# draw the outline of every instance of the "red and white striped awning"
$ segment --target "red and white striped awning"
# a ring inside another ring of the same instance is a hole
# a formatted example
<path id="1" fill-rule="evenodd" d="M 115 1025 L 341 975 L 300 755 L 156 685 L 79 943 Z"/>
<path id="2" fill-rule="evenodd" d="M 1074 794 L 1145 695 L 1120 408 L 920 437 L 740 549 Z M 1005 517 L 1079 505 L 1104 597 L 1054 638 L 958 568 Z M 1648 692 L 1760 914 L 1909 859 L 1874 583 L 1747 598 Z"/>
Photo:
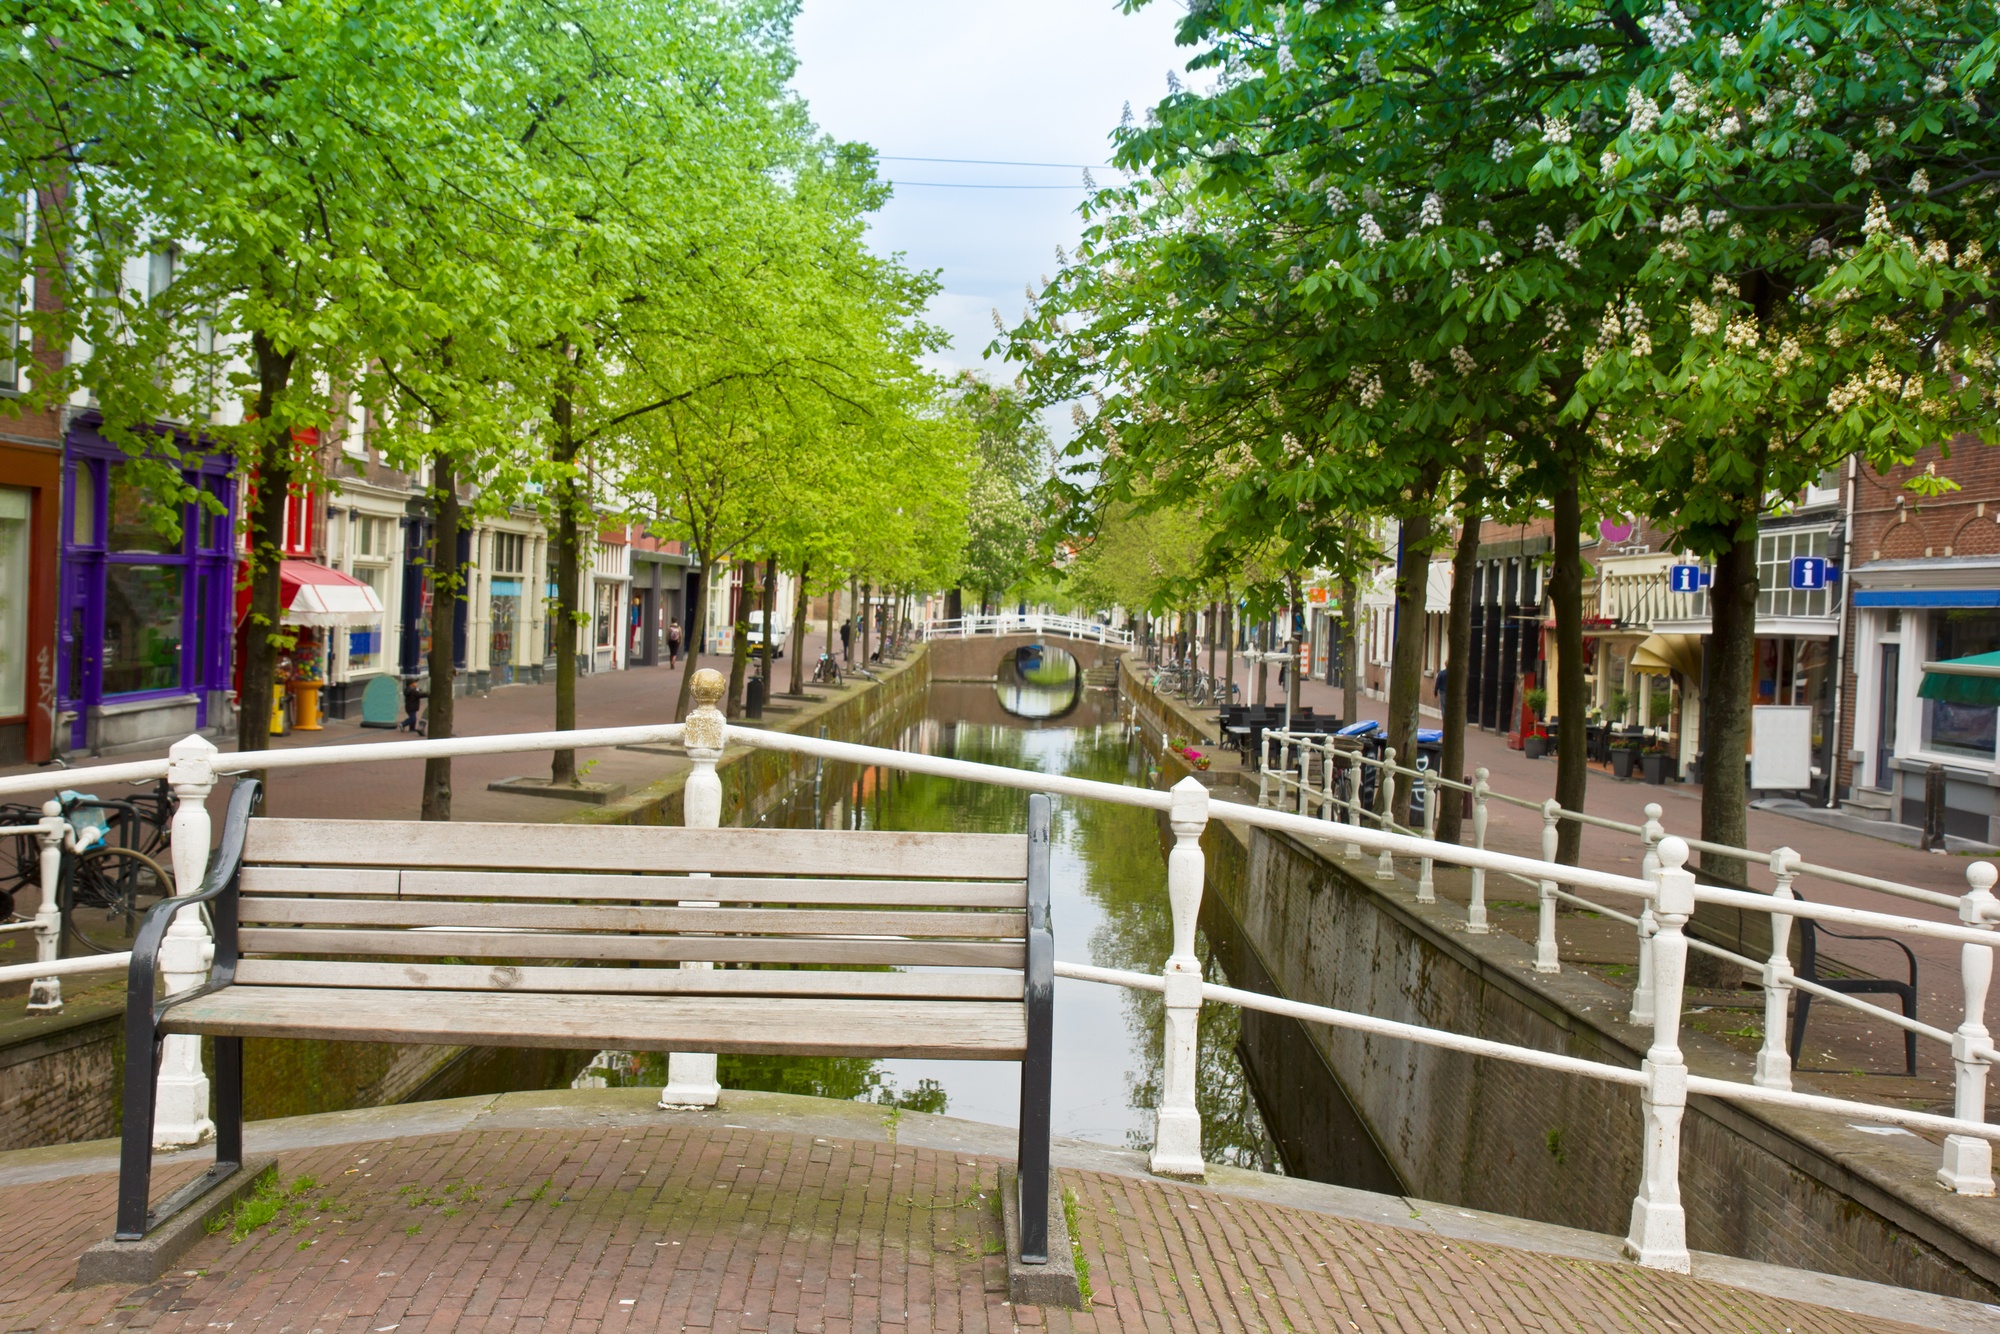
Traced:
<path id="1" fill-rule="evenodd" d="M 385 610 L 372 586 L 330 567 L 304 560 L 284 559 L 280 565 L 282 623 L 326 627 L 369 625 L 378 622 Z M 246 584 L 237 591 L 237 618 L 239 623 L 248 612 L 251 591 Z"/>

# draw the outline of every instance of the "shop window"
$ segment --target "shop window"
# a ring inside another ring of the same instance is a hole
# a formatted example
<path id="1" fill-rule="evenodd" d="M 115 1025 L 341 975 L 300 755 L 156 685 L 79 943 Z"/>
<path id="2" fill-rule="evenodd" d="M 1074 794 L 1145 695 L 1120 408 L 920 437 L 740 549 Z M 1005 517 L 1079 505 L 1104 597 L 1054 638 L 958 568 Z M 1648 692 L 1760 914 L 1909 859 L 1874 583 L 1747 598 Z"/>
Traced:
<path id="1" fill-rule="evenodd" d="M 351 674 L 381 670 L 383 666 L 384 629 L 378 620 L 374 625 L 351 627 L 348 632 L 348 668 Z M 388 587 L 389 572 L 385 566 L 355 566 L 353 576 L 367 584 L 386 608 L 389 604 Z M 372 522 L 364 519 L 363 524 Z"/>
<path id="2" fill-rule="evenodd" d="M 497 574 L 517 575 L 524 572 L 526 538 L 523 534 L 503 532 L 496 532 L 493 536 L 492 570 Z"/>
<path id="3" fill-rule="evenodd" d="M 152 521 L 158 510 L 157 502 L 136 477 L 134 465 L 118 462 L 108 469 L 109 496 L 107 508 L 106 545 L 110 552 L 169 554 L 181 552 L 181 540 L 166 536 L 155 528 Z"/>
<path id="4" fill-rule="evenodd" d="M 1925 702 L 1926 742 L 1931 749 L 1991 759 L 1995 755 L 1996 719 L 2000 712 L 1992 707 L 1960 705 L 1935 700 Z M 1954 609 L 1931 614 L 1933 660 L 1942 661 L 2000 650 L 2000 612 L 1988 610 Z"/>
<path id="5" fill-rule="evenodd" d="M 28 606 L 31 591 L 30 556 L 31 507 L 33 492 L 20 488 L 0 488 L 0 718 L 18 717 L 26 713 Z"/>
<path id="6" fill-rule="evenodd" d="M 103 690 L 107 696 L 172 689 L 181 686 L 185 570 L 181 566 L 114 563 L 107 567 L 103 648 Z"/>
<path id="7" fill-rule="evenodd" d="M 1792 590 L 1791 585 L 1791 562 L 1795 557 L 1826 556 L 1829 533 L 1824 529 L 1790 529 L 1760 534 L 1758 547 L 1759 617 L 1825 617 L 1832 613 L 1829 590 Z"/>
<path id="8" fill-rule="evenodd" d="M 616 601 L 617 586 L 609 582 L 597 582 L 595 591 L 594 646 L 599 649 L 611 648 L 614 643 L 615 629 L 618 623 Z"/>

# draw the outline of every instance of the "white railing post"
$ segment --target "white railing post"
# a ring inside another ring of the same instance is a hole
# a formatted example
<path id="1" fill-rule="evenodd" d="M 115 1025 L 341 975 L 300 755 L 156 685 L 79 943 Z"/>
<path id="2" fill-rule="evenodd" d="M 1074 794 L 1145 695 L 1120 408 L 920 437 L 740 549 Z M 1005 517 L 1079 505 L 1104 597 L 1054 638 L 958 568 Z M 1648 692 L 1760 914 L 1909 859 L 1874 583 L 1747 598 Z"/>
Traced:
<path id="1" fill-rule="evenodd" d="M 1270 779 L 1272 735 L 1267 731 L 1258 734 L 1259 752 L 1259 786 L 1257 804 L 1260 808 L 1267 808 L 1271 805 L 1269 791 Z"/>
<path id="2" fill-rule="evenodd" d="M 1556 935 L 1556 882 L 1545 877 L 1538 884 L 1538 928 L 1535 965 L 1535 972 L 1543 974 L 1560 973 L 1559 953 Z M 1555 863 L 1558 842 L 1557 822 L 1561 807 L 1553 797 L 1543 803 L 1542 860 L 1546 863 Z"/>
<path id="3" fill-rule="evenodd" d="M 1955 1116 L 1961 1120 L 1986 1122 L 1986 1085 L 1992 1046 L 1983 1018 L 1993 969 L 1993 947 L 1968 943 L 1961 945 L 1961 967 L 1966 1016 L 1952 1038 L 1952 1054 L 1955 1071 Z M 1946 1137 L 1938 1183 L 1960 1195 L 1994 1196 L 1991 1141 L 1978 1137 L 1950 1135 Z M 1992 891 L 1997 877 L 1993 864 L 1981 862 L 1968 867 L 1967 878 L 1971 888 L 1960 900 L 1960 919 L 1966 926 L 1990 929 L 1997 907 Z"/>
<path id="4" fill-rule="evenodd" d="M 1193 1179 L 1205 1176 L 1200 1119 L 1195 1100 L 1198 1023 L 1203 975 L 1194 944 L 1206 868 L 1200 841 L 1209 818 L 1209 792 L 1191 776 L 1174 785 L 1168 820 L 1175 840 L 1168 857 L 1167 883 L 1173 926 L 1173 949 L 1163 973 L 1165 1013 L 1162 1089 L 1149 1168 L 1156 1174 Z"/>
<path id="5" fill-rule="evenodd" d="M 1328 737 L 1321 744 L 1322 766 L 1322 784 L 1323 794 L 1320 804 L 1320 819 L 1332 821 L 1336 819 L 1339 810 L 1336 792 L 1336 768 L 1335 763 L 1336 747 L 1332 738 Z"/>
<path id="6" fill-rule="evenodd" d="M 1440 792 L 1435 772 L 1427 769 L 1420 774 L 1424 797 L 1423 836 L 1428 841 L 1434 841 L 1436 830 L 1436 805 Z M 1421 857 L 1417 899 L 1419 903 L 1435 903 L 1434 858 L 1427 852 Z"/>
<path id="7" fill-rule="evenodd" d="M 1394 767 L 1396 759 L 1396 750 L 1392 747 L 1385 747 L 1378 773 L 1378 827 L 1385 832 L 1391 831 L 1395 781 Z M 1380 880 L 1394 880 L 1395 873 L 1392 855 L 1386 847 L 1378 855 L 1376 878 Z"/>
<path id="8" fill-rule="evenodd" d="M 1785 1041 L 1793 976 L 1787 948 L 1793 920 L 1790 914 L 1774 912 L 1770 916 L 1772 944 L 1763 972 L 1765 1034 L 1757 1057 L 1753 1081 L 1758 1086 L 1788 1090 L 1791 1086 L 1791 1064 Z M 1775 882 L 1773 900 L 1788 901 L 1795 897 L 1792 886 L 1801 857 L 1793 850 L 1784 846 L 1770 853 L 1769 863 Z"/>
<path id="9" fill-rule="evenodd" d="M 1348 763 L 1345 771 L 1347 778 L 1347 793 L 1348 823 L 1351 829 L 1359 829 L 1363 817 L 1362 796 L 1362 785 L 1365 768 L 1359 748 L 1348 753 Z M 1363 854 L 1362 848 L 1351 836 L 1343 851 L 1343 856 L 1349 860 L 1359 860 Z"/>
<path id="10" fill-rule="evenodd" d="M 1651 944 L 1657 929 L 1657 919 L 1652 902 L 1648 901 L 1641 908 L 1637 930 L 1637 980 L 1628 1019 L 1633 1025 L 1648 1026 L 1652 1023 L 1654 1011 L 1653 961 Z M 1658 847 L 1665 834 L 1660 818 L 1664 809 L 1657 804 L 1649 804 L 1643 809 L 1646 817 L 1642 832 L 1643 846 L 1641 878 L 1656 883 L 1659 869 Z"/>
<path id="11" fill-rule="evenodd" d="M 214 788 L 216 747 L 200 735 L 190 735 L 170 747 L 167 778 L 177 801 L 171 823 L 171 847 L 176 895 L 191 895 L 200 889 L 210 857 L 211 825 L 205 802 Z M 202 1067 L 200 1037 L 192 1035 L 169 1035 L 164 1039 L 156 1096 L 154 1143 L 156 1147 L 196 1144 L 213 1137 L 214 1126 L 208 1115 L 211 1085 Z M 177 912 L 162 942 L 158 957 L 165 995 L 191 989 L 205 982 L 214 948 L 200 911 Z"/>
<path id="12" fill-rule="evenodd" d="M 1686 1104 L 1688 1072 L 1678 1045 L 1688 944 L 1682 929 L 1695 907 L 1695 876 L 1684 868 L 1688 846 L 1678 837 L 1668 837 L 1659 846 L 1661 863 L 1655 905 L 1657 929 L 1653 939 L 1655 996 L 1654 1039 L 1641 1068 L 1649 1080 L 1642 1093 L 1643 1132 L 1641 1185 L 1634 1202 L 1625 1250 L 1642 1265 L 1685 1273 L 1692 1272 L 1679 1181 L 1680 1139 Z"/>
<path id="13" fill-rule="evenodd" d="M 1302 816 L 1310 815 L 1310 744 L 1301 738 L 1292 742 L 1298 761 L 1298 780 L 1299 786 L 1297 808 L 1297 813 Z"/>
<path id="14" fill-rule="evenodd" d="M 695 704 L 684 721 L 683 746 L 693 767 L 683 790 L 683 825 L 690 828 L 719 828 L 723 793 L 716 766 L 727 744 L 726 718 L 717 706 L 727 691 L 726 677 L 711 668 L 696 671 L 690 687 Z M 719 1101 L 716 1054 L 673 1052 L 668 1056 L 668 1079 L 658 1103 L 661 1108 L 713 1107 Z M 714 965 L 710 962 L 683 961 L 681 969 L 711 969 Z M 716 907 L 713 901 L 682 900 L 682 907 Z"/>
<path id="15" fill-rule="evenodd" d="M 61 925 L 58 891 L 63 841 L 70 829 L 57 800 L 51 800 L 43 804 L 39 835 L 39 878 L 40 898 L 35 916 L 35 934 L 37 941 L 37 962 L 48 963 L 59 958 Z M 51 976 L 32 981 L 27 1009 L 29 1013 L 56 1013 L 62 1010 L 61 977 Z"/>
<path id="16" fill-rule="evenodd" d="M 1480 766 L 1474 773 L 1473 814 L 1474 847 L 1482 852 L 1485 848 L 1488 818 L 1487 800 L 1489 789 L 1489 770 Z M 1479 866 L 1471 869 L 1471 883 L 1467 929 L 1469 934 L 1486 934 L 1489 930 L 1485 897 L 1485 870 Z"/>

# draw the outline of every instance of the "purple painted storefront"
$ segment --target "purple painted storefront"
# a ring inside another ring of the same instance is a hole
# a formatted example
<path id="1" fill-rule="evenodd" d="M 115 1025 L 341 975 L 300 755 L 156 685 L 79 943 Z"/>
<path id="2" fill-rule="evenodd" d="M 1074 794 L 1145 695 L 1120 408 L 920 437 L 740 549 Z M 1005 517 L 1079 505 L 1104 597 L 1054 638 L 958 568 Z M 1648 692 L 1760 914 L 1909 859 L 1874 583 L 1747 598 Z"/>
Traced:
<path id="1" fill-rule="evenodd" d="M 125 453 L 99 433 L 97 418 L 75 420 L 65 437 L 58 640 L 61 674 L 58 707 L 71 717 L 62 739 L 74 750 L 102 753 L 172 740 L 224 721 L 230 679 L 237 487 L 228 456 L 212 456 L 182 470 L 187 482 L 221 502 L 222 513 L 209 513 L 198 503 L 184 505 L 179 541 L 164 539 L 150 526 L 147 497 L 129 477 Z"/>

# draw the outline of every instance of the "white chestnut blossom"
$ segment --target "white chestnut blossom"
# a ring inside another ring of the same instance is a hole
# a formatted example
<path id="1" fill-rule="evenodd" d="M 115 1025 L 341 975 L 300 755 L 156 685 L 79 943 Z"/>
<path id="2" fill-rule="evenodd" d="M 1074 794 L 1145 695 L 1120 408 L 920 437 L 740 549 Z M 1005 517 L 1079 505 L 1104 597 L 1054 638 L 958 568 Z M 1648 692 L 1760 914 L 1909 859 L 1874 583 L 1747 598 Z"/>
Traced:
<path id="1" fill-rule="evenodd" d="M 1809 247 L 1808 256 L 1809 260 L 1818 260 L 1826 258 L 1831 254 L 1831 244 L 1829 239 L 1823 236 L 1819 236 L 1814 238 Z"/>
<path id="2" fill-rule="evenodd" d="M 1413 382 L 1420 386 L 1427 386 L 1436 378 L 1434 373 L 1423 361 L 1414 359 L 1409 362 L 1408 368 L 1410 376 Z"/>
<path id="3" fill-rule="evenodd" d="M 1730 138 L 1741 131 L 1741 120 L 1733 113 L 1726 116 L 1716 127 L 1716 135 L 1720 138 Z"/>
<path id="4" fill-rule="evenodd" d="M 1547 222 L 1537 224 L 1533 248 L 1537 251 L 1553 248 L 1556 244 L 1556 240 L 1553 230 Z"/>
<path id="5" fill-rule="evenodd" d="M 1377 375 L 1369 378 L 1362 387 L 1357 400 L 1364 409 L 1371 409 L 1383 398 L 1384 390 L 1381 378 Z"/>
<path id="6" fill-rule="evenodd" d="M 1337 187 L 1332 187 L 1327 190 L 1325 195 L 1326 203 L 1330 211 L 1336 214 L 1342 213 L 1351 205 L 1344 191 Z"/>
<path id="7" fill-rule="evenodd" d="M 1433 228 L 1443 225 L 1443 206 L 1441 196 L 1435 192 L 1430 192 L 1425 196 L 1420 209 L 1419 224 L 1421 228 Z"/>
<path id="8" fill-rule="evenodd" d="M 1461 374 L 1471 374 L 1476 368 L 1476 362 L 1467 349 L 1462 345 L 1452 347 L 1450 351 L 1450 358 L 1455 369 Z"/>
<path id="9" fill-rule="evenodd" d="M 1356 61 L 1355 70 L 1357 76 L 1364 85 L 1371 85 L 1379 81 L 1380 76 L 1375 54 L 1371 48 L 1363 51 Z"/>
<path id="10" fill-rule="evenodd" d="M 1875 134 L 1881 138 L 1893 137 L 1896 133 L 1896 124 L 1891 118 L 1881 117 L 1875 120 L 1874 124 Z"/>
<path id="11" fill-rule="evenodd" d="M 1621 159 L 1617 153 L 1609 148 L 1601 153 L 1599 165 L 1601 174 L 1609 176 L 1614 172 Z"/>
<path id="12" fill-rule="evenodd" d="M 1864 236 L 1890 231 L 1890 222 L 1885 204 L 1880 193 L 1873 193 L 1865 213 L 1862 229 Z"/>
<path id="13" fill-rule="evenodd" d="M 1930 183 L 1927 172 L 1919 168 L 1913 175 L 1908 186 L 1912 193 L 1918 195 L 1923 195 L 1929 193 Z"/>
<path id="14" fill-rule="evenodd" d="M 1698 298 L 1691 302 L 1688 315 L 1690 331 L 1697 337 L 1704 337 L 1714 334 L 1720 326 L 1720 312 Z M 1607 319 L 1616 320 L 1616 315 L 1608 315 Z"/>
<path id="15" fill-rule="evenodd" d="M 1933 96 L 1941 96 L 1947 89 L 1947 81 L 1942 74 L 1934 73 L 1926 78 L 1924 86 L 1927 94 Z"/>
<path id="16" fill-rule="evenodd" d="M 1734 59 L 1741 55 L 1741 42 L 1733 33 L 1724 35 L 1721 39 L 1719 45 L 1719 54 L 1725 59 Z"/>
<path id="17" fill-rule="evenodd" d="M 1371 245 L 1381 244 L 1385 239 L 1385 235 L 1372 213 L 1363 213 L 1358 220 L 1357 229 L 1364 244 Z"/>
<path id="18" fill-rule="evenodd" d="M 1851 160 L 1851 166 L 1853 173 L 1857 176 L 1864 176 L 1871 170 L 1872 160 L 1867 152 L 1858 150 L 1853 153 Z"/>
<path id="19" fill-rule="evenodd" d="M 1641 26 L 1646 30 L 1654 45 L 1663 50 L 1672 50 L 1693 40 L 1694 34 L 1690 23 L 1674 0 L 1668 0 L 1660 14 L 1645 17 L 1640 20 Z"/>
<path id="20" fill-rule="evenodd" d="M 1566 145 L 1571 141 L 1572 131 L 1568 120 L 1563 117 L 1553 117 L 1548 120 L 1543 129 L 1543 136 L 1546 141 L 1553 144 Z"/>
<path id="21" fill-rule="evenodd" d="M 1628 88 L 1626 107 L 1631 122 L 1630 127 L 1632 133 L 1639 134 L 1650 133 L 1656 125 L 1659 115 L 1658 107 L 1634 84 Z"/>
<path id="22" fill-rule="evenodd" d="M 1282 73 L 1291 73 L 1297 70 L 1297 62 L 1290 47 L 1287 45 L 1278 47 L 1277 56 L 1277 66 Z"/>
<path id="23" fill-rule="evenodd" d="M 1559 307 L 1551 306 L 1546 313 L 1547 328 L 1551 334 L 1559 334 L 1568 332 L 1570 326 L 1566 313 Z"/>
<path id="24" fill-rule="evenodd" d="M 1498 164 L 1504 164 L 1510 160 L 1514 151 L 1514 145 L 1509 139 L 1497 137 L 1491 142 L 1490 153 L 1493 161 Z"/>

